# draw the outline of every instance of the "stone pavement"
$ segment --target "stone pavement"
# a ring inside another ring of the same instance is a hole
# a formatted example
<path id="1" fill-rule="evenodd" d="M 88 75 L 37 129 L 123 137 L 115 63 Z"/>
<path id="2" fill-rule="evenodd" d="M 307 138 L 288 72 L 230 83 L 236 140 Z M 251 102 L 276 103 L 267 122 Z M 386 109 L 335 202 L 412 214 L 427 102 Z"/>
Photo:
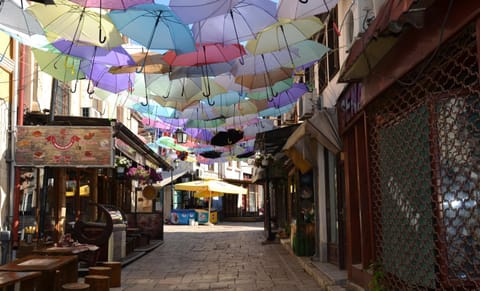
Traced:
<path id="1" fill-rule="evenodd" d="M 263 245 L 264 235 L 262 222 L 234 223 L 223 222 L 215 226 L 165 225 L 164 243 L 144 256 L 128 265 L 122 269 L 122 288 L 111 288 L 111 290 L 139 290 L 143 291 L 154 290 L 286 290 L 324 290 L 310 274 L 306 272 L 298 259 L 290 253 L 280 244 L 269 244 Z"/>

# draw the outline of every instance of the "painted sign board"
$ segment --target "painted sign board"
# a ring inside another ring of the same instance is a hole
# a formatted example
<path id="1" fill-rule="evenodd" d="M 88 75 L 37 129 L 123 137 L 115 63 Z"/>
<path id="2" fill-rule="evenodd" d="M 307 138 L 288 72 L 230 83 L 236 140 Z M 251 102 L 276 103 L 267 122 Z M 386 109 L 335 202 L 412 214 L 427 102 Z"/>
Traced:
<path id="1" fill-rule="evenodd" d="M 113 137 L 113 131 L 112 127 L 106 126 L 20 126 L 17 128 L 15 154 L 15 165 L 20 166 L 79 167 L 113 167 L 114 152 Z"/>

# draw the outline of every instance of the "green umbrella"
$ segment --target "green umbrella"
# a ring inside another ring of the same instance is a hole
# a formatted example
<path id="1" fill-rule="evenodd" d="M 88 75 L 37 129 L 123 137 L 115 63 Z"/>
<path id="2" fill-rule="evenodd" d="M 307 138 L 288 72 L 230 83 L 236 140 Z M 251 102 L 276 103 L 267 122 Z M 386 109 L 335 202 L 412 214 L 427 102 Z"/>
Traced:
<path id="1" fill-rule="evenodd" d="M 42 50 L 38 49 L 33 49 L 33 53 L 36 61 L 42 71 L 50 75 L 56 79 L 65 82 L 82 79 L 86 77 L 80 70 L 82 59 L 64 54 L 49 44 L 47 51 Z"/>
<path id="2" fill-rule="evenodd" d="M 171 137 L 167 136 L 163 136 L 159 138 L 158 138 L 155 143 L 159 146 L 164 148 L 177 150 L 178 151 L 184 151 L 182 152 L 188 151 L 188 149 L 176 143 L 175 139 Z"/>

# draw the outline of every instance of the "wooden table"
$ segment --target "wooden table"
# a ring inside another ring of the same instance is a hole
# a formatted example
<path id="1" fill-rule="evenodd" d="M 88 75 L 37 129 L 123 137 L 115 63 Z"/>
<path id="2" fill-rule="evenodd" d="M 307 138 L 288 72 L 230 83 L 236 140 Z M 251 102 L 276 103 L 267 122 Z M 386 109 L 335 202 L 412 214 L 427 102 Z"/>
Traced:
<path id="1" fill-rule="evenodd" d="M 50 291 L 55 290 L 56 286 L 60 286 L 63 284 L 68 283 L 77 282 L 78 278 L 78 260 L 77 256 L 55 256 L 31 255 L 0 266 L 0 271 L 21 272 L 27 272 L 36 271 L 41 272 L 41 276 L 38 279 L 38 284 L 37 291 Z"/>
<path id="2" fill-rule="evenodd" d="M 74 246 L 55 246 L 41 249 L 37 249 L 33 251 L 34 254 L 50 256 L 62 256 L 77 255 L 79 261 L 85 262 L 90 266 L 95 266 L 97 261 L 99 247 L 95 245 L 87 244 L 81 244 Z"/>
<path id="3" fill-rule="evenodd" d="M 37 286 L 40 284 L 36 284 L 36 280 L 41 276 L 41 272 L 11 272 L 5 271 L 7 272 L 0 272 L 0 290 L 4 291 L 19 290 L 14 288 L 16 284 L 20 284 L 20 290 L 34 290 L 35 286 Z"/>

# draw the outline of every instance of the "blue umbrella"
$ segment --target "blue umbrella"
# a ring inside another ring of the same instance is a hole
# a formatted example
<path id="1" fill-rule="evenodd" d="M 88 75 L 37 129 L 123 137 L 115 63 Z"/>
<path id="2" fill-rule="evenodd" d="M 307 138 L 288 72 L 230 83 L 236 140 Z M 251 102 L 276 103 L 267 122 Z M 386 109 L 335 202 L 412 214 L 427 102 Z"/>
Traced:
<path id="1" fill-rule="evenodd" d="M 175 117 L 177 114 L 176 110 L 172 108 L 162 106 L 154 101 L 150 101 L 147 107 L 140 103 L 132 104 L 131 109 L 143 114 L 149 114 L 154 116 L 158 116 L 170 118 Z"/>
<path id="2" fill-rule="evenodd" d="M 178 54 L 196 51 L 195 43 L 190 30 L 167 6 L 153 3 L 133 6 L 125 10 L 114 10 L 108 13 L 108 15 L 118 30 L 126 36 L 149 49 L 173 50 Z"/>

